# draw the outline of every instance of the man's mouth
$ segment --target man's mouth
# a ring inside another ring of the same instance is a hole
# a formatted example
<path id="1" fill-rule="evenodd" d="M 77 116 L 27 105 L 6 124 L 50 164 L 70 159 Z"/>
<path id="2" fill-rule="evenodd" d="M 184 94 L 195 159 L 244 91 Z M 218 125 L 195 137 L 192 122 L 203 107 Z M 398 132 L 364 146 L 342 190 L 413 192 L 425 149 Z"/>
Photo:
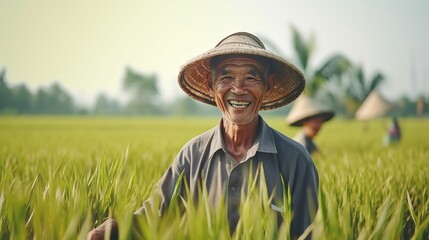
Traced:
<path id="1" fill-rule="evenodd" d="M 230 100 L 227 102 L 234 108 L 242 109 L 247 107 L 252 103 L 250 102 L 244 101 Z"/>

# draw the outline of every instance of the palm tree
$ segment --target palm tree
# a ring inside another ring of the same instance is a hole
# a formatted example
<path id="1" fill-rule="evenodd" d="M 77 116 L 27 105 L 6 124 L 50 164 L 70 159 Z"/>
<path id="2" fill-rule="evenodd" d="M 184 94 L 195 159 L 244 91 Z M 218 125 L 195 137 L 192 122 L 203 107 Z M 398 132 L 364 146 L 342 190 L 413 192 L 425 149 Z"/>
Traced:
<path id="1" fill-rule="evenodd" d="M 352 78 L 353 77 L 357 78 L 349 84 L 353 84 L 353 86 L 346 87 L 347 93 L 346 103 L 351 107 L 348 112 L 350 113 L 354 113 L 362 102 L 366 99 L 368 95 L 380 85 L 384 81 L 384 77 L 381 73 L 377 72 L 367 81 L 365 77 L 364 72 L 362 67 L 358 66 L 356 69 L 356 74 L 352 74 Z"/>
<path id="2" fill-rule="evenodd" d="M 293 46 L 295 63 L 300 70 L 304 73 L 306 80 L 305 94 L 314 97 L 332 107 L 339 114 L 353 115 L 359 106 L 369 94 L 373 90 L 384 80 L 383 74 L 377 72 L 368 82 L 365 77 L 364 72 L 362 67 L 353 65 L 343 54 L 337 53 L 330 56 L 319 66 L 315 67 L 314 70 L 310 67 L 310 61 L 315 49 L 315 37 L 312 33 L 306 40 L 294 26 L 291 26 L 292 36 L 292 42 Z M 280 52 L 276 46 L 268 40 L 264 39 L 275 52 Z"/>
<path id="3" fill-rule="evenodd" d="M 338 53 L 333 55 L 325 60 L 320 66 L 316 67 L 314 71 L 309 67 L 311 58 L 314 51 L 315 45 L 315 39 L 314 35 L 310 35 L 310 36 L 306 41 L 302 36 L 298 30 L 293 26 L 291 26 L 292 36 L 292 41 L 294 49 L 296 62 L 298 66 L 303 72 L 307 80 L 305 91 L 305 94 L 309 96 L 315 96 L 329 80 L 335 77 L 339 77 L 343 74 L 349 69 L 351 65 L 349 60 L 343 55 Z"/>
<path id="4" fill-rule="evenodd" d="M 371 78 L 367 78 L 364 73 L 363 67 L 356 65 L 354 65 L 345 73 L 339 78 L 334 79 L 323 87 L 319 92 L 318 97 L 322 100 L 336 109 L 338 113 L 349 116 L 353 116 L 356 111 L 362 103 L 372 91 L 379 87 L 379 85 L 385 80 L 384 75 L 377 71 Z"/>

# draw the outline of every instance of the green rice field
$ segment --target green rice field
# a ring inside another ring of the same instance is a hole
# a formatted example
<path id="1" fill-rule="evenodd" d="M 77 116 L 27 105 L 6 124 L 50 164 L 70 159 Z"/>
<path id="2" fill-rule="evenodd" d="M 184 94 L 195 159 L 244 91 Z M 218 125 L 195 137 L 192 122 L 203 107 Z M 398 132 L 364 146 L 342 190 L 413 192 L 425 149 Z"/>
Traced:
<path id="1" fill-rule="evenodd" d="M 151 193 L 156 183 L 182 146 L 193 137 L 215 126 L 220 120 L 216 118 L 130 118 L 62 117 L 2 117 L 0 119 L 0 239 L 85 239 L 88 232 L 107 218 L 113 217 L 119 220 L 120 239 L 132 239 L 132 214 Z M 381 143 L 390 119 L 380 119 L 364 122 L 336 118 L 325 125 L 315 140 L 322 152 L 314 158 L 320 177 L 319 210 L 311 227 L 313 239 L 429 239 L 429 119 L 399 119 L 403 136 L 398 144 L 385 146 Z M 289 239 L 288 230 L 291 211 L 284 212 L 284 222 L 280 228 L 276 227 L 273 216 L 263 204 L 266 199 L 260 196 L 264 189 L 256 189 L 242 203 L 242 218 L 234 235 L 229 234 L 225 213 L 213 209 L 202 200 L 198 205 L 187 201 L 184 213 L 180 213 L 174 205 L 164 218 L 151 217 L 140 223 L 145 239 Z M 274 128 L 293 138 L 298 129 L 285 126 L 284 119 L 266 116 L 265 120 Z"/>

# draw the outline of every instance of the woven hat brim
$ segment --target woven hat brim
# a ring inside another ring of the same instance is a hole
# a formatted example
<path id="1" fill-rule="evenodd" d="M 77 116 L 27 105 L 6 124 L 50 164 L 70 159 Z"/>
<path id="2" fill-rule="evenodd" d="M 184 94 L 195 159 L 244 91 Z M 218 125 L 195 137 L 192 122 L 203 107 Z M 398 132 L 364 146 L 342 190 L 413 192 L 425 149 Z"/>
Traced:
<path id="1" fill-rule="evenodd" d="M 227 55 L 250 55 L 259 56 L 267 59 L 274 63 L 274 76 L 272 89 L 266 93 L 260 110 L 265 110 L 274 109 L 286 105 L 296 99 L 304 89 L 305 85 L 305 80 L 303 74 L 292 64 L 288 61 L 266 50 L 244 43 L 229 44 L 221 45 L 202 54 L 191 60 L 182 67 L 178 77 L 179 85 L 185 93 L 197 100 L 211 105 L 216 106 L 215 100 L 209 93 L 207 81 L 211 81 L 209 76 L 210 68 L 209 64 L 211 59 L 216 56 Z"/>
<path id="2" fill-rule="evenodd" d="M 308 120 L 309 119 L 317 117 L 322 117 L 324 122 L 331 120 L 334 116 L 335 115 L 334 112 L 328 111 L 326 112 L 322 112 L 308 116 L 302 118 L 294 122 L 288 123 L 292 126 L 302 126 L 304 122 Z"/>
<path id="3" fill-rule="evenodd" d="M 286 119 L 286 120 L 290 126 L 302 126 L 305 121 L 311 118 L 318 117 L 322 117 L 324 122 L 325 122 L 333 118 L 335 114 L 333 110 L 325 106 L 320 104 L 319 102 L 312 98 L 303 94 L 296 100 Z"/>

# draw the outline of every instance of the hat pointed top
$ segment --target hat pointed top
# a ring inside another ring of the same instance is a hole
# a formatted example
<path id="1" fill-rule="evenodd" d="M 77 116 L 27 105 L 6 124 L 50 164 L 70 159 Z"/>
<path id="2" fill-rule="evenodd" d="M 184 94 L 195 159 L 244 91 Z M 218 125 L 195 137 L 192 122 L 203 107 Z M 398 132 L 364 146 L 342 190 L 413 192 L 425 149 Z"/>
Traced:
<path id="1" fill-rule="evenodd" d="M 302 94 L 294 103 L 292 108 L 289 113 L 286 119 L 289 125 L 294 126 L 302 126 L 305 121 L 306 120 L 313 117 L 322 117 L 326 122 L 334 117 L 334 111 L 327 107 L 320 104 L 313 99 L 309 97 Z"/>
<path id="2" fill-rule="evenodd" d="M 227 44 L 231 44 L 236 43 L 254 45 L 252 46 L 263 48 L 261 49 L 265 49 L 265 47 L 261 40 L 254 35 L 246 32 L 238 32 L 230 35 L 221 40 L 216 46 L 216 47 L 220 45 Z"/>

